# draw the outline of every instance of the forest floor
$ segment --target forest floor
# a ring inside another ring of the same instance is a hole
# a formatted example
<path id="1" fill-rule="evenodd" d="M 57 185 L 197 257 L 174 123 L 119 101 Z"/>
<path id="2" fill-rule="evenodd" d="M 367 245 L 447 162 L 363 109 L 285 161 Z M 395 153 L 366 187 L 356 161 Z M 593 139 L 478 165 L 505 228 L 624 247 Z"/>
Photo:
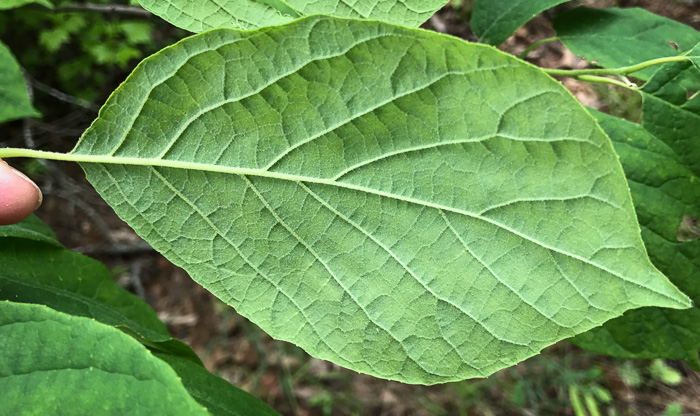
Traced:
<path id="1" fill-rule="evenodd" d="M 669 405 L 680 404 L 683 415 L 700 415 L 700 373 L 694 372 L 681 362 L 667 361 L 668 371 L 681 375 L 680 383 L 670 382 L 657 362 L 615 359 L 586 352 L 566 342 L 552 346 L 539 355 L 487 378 L 427 387 L 381 380 L 353 372 L 311 357 L 293 345 L 273 339 L 191 280 L 184 271 L 174 266 L 153 250 L 122 222 L 85 181 L 78 165 L 51 163 L 43 166 L 25 165 L 45 192 L 45 201 L 37 214 L 52 226 L 67 247 L 85 253 L 105 262 L 121 285 L 142 297 L 152 306 L 174 335 L 188 343 L 200 354 L 208 369 L 261 398 L 282 414 L 299 416 L 338 415 L 574 415 L 570 398 L 571 387 L 595 397 L 602 415 L 663 415 Z M 37 145 L 53 143 L 67 151 L 96 114 L 88 110 L 70 111 L 56 109 L 51 115 L 30 125 L 31 141 Z M 609 86 L 593 86 L 568 79 L 561 80 L 583 104 L 634 120 L 640 117 L 640 99 L 633 94 Z M 592 0 L 575 2 L 593 7 L 617 6 L 640 7 L 700 29 L 700 6 L 691 1 L 653 0 Z M 469 0 L 449 4 L 423 26 L 475 41 L 469 29 Z M 570 53 L 558 41 L 544 45 L 532 52 L 528 59 L 541 68 L 581 68 L 588 65 L 585 60 Z M 545 13 L 530 22 L 502 45 L 501 49 L 517 55 L 535 41 L 553 36 L 550 13 Z M 27 144 L 27 126 L 18 121 L 2 133 L 8 145 Z M 58 108 L 63 104 L 51 101 Z"/>

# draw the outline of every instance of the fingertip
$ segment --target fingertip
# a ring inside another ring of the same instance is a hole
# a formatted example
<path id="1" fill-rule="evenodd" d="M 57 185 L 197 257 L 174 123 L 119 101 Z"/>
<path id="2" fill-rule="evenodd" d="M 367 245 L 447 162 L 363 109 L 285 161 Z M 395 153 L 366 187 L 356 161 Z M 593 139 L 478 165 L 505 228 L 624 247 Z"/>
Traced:
<path id="1" fill-rule="evenodd" d="M 30 179 L 20 172 L 7 165 L 4 161 L 0 160 L 0 225 L 6 225 L 18 223 L 26 218 L 38 208 L 42 201 L 42 195 L 40 189 Z"/>

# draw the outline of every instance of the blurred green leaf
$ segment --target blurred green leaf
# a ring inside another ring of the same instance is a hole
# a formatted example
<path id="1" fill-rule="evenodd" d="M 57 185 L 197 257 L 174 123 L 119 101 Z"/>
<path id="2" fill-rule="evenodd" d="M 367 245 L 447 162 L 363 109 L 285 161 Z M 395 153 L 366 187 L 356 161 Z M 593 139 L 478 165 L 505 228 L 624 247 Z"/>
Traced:
<path id="1" fill-rule="evenodd" d="M 620 377 L 625 384 L 630 387 L 639 387 L 642 382 L 642 376 L 640 371 L 635 366 L 632 361 L 627 360 L 622 364 L 617 367 L 617 371 Z"/>
<path id="2" fill-rule="evenodd" d="M 37 4 L 48 8 L 53 9 L 53 4 L 48 0 L 0 0 L 0 10 L 6 10 L 21 7 L 25 5 L 32 4 Z"/>
<path id="3" fill-rule="evenodd" d="M 126 21 L 128 22 L 123 22 L 118 26 L 126 38 L 126 43 L 132 45 L 152 42 L 152 37 L 151 33 L 153 29 L 153 25 L 148 22 Z"/>
<path id="4" fill-rule="evenodd" d="M 666 407 L 664 414 L 666 416 L 681 416 L 682 412 L 682 406 L 679 402 L 675 402 L 670 404 Z"/>
<path id="5" fill-rule="evenodd" d="M 677 370 L 667 365 L 664 360 L 660 359 L 655 359 L 650 366 L 649 370 L 653 378 L 660 381 L 665 384 L 672 386 L 678 386 L 682 381 L 682 374 Z"/>
<path id="6" fill-rule="evenodd" d="M 22 73 L 20 66 L 8 48 L 4 43 L 0 42 L 0 123 L 27 117 L 39 117 L 42 115 L 33 107 L 28 93 L 26 81 Z"/>

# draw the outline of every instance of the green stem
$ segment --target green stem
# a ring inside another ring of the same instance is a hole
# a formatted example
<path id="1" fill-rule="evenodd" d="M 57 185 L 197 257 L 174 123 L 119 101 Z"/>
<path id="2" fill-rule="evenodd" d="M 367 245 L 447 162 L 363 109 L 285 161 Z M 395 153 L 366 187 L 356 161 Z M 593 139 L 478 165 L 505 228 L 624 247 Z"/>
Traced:
<path id="1" fill-rule="evenodd" d="M 542 39 L 532 44 L 522 52 L 519 56 L 520 59 L 525 59 L 529 54 L 531 52 L 535 49 L 543 44 L 553 42 L 559 40 L 559 38 L 557 37 L 552 37 L 548 38 Z"/>
<path id="2" fill-rule="evenodd" d="M 667 57 L 654 59 L 634 65 L 625 67 L 610 69 L 601 68 L 597 69 L 568 70 L 554 69 L 543 69 L 547 74 L 552 75 L 572 77 L 577 77 L 583 75 L 628 75 L 643 70 L 652 66 L 675 62 L 689 61 L 693 58 L 697 58 L 698 57 L 679 56 L 674 57 Z"/>
<path id="3" fill-rule="evenodd" d="M 578 80 L 596 83 L 603 83 L 610 84 L 626 88 L 635 91 L 638 89 L 622 81 L 606 77 L 591 75 L 580 75 L 580 76 L 573 77 Z"/>
<path id="4" fill-rule="evenodd" d="M 83 159 L 80 155 L 76 155 L 28 149 L 18 148 L 0 148 L 0 158 L 10 158 L 17 157 L 30 158 L 77 162 L 83 161 L 88 162 L 93 160 L 80 160 Z M 86 155 L 85 154 L 84 159 L 88 158 L 92 159 L 95 157 Z"/>

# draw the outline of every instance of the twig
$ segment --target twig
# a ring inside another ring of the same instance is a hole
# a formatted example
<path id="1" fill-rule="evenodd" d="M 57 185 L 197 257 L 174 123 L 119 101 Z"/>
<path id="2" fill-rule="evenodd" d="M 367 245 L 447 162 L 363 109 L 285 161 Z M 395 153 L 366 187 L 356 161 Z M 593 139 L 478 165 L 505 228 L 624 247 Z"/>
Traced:
<path id="1" fill-rule="evenodd" d="M 596 83 L 605 83 L 623 87 L 632 90 L 636 90 L 638 89 L 635 84 L 614 79 L 606 77 L 590 75 L 581 75 L 573 78 L 578 80 Z"/>
<path id="2" fill-rule="evenodd" d="M 83 99 L 69 95 L 49 86 L 38 81 L 34 79 L 31 79 L 33 84 L 35 88 L 48 94 L 59 100 L 73 104 L 90 110 L 95 112 L 99 111 L 99 107 Z"/>
<path id="3" fill-rule="evenodd" d="M 438 14 L 434 14 L 429 20 L 430 23 L 437 32 L 446 33 L 447 33 L 448 29 L 448 26 L 444 21 Z"/>
<path id="4" fill-rule="evenodd" d="M 92 4 L 86 3 L 88 4 L 69 4 L 57 7 L 53 11 L 58 13 L 69 12 L 95 12 L 109 14 L 122 14 L 149 18 L 153 16 L 152 13 L 138 6 L 116 5 L 108 5 Z"/>
<path id="5" fill-rule="evenodd" d="M 31 126 L 31 118 L 26 116 L 23 120 L 23 137 L 26 147 L 33 149 L 36 147 L 33 137 Z M 30 102 L 33 106 L 34 100 L 34 92 L 31 78 L 28 73 L 24 68 L 21 68 L 21 71 L 25 79 L 27 86 L 27 91 Z M 45 164 L 46 161 L 43 161 L 42 164 Z"/>
<path id="6" fill-rule="evenodd" d="M 553 41 L 557 41 L 560 39 L 557 37 L 552 37 L 548 38 L 542 39 L 532 44 L 522 52 L 519 56 L 519 58 L 524 59 L 528 56 L 530 52 L 531 52 L 538 47 L 546 43 L 555 42 Z"/>
<path id="7" fill-rule="evenodd" d="M 136 294 L 142 299 L 146 300 L 146 291 L 142 282 L 141 277 L 143 266 L 144 259 L 138 259 L 132 262 L 131 269 L 129 275 L 129 279 L 133 287 Z"/>
<path id="8" fill-rule="evenodd" d="M 101 245 L 97 245 L 81 246 L 72 248 L 72 250 L 80 253 L 92 255 L 129 255 L 147 253 L 153 253 L 156 251 L 147 242 L 143 241 L 135 243 L 121 243 Z"/>
<path id="9" fill-rule="evenodd" d="M 80 198 L 76 198 L 71 192 L 56 191 L 47 193 L 47 195 L 55 196 L 69 201 L 86 214 L 92 221 L 106 238 L 110 245 L 116 245 L 118 243 L 110 228 L 98 213 L 90 205 L 83 202 Z"/>
<path id="10" fill-rule="evenodd" d="M 61 127 L 54 124 L 49 124 L 41 122 L 35 120 L 31 120 L 30 123 L 32 126 L 37 128 L 42 131 L 49 132 L 65 136 L 74 137 L 81 136 L 84 132 L 86 128 L 79 128 Z"/>
<path id="11" fill-rule="evenodd" d="M 671 57 L 659 58 L 643 62 L 639 64 L 624 67 L 609 69 L 602 68 L 574 70 L 554 69 L 542 69 L 550 75 L 574 77 L 585 75 L 614 76 L 622 76 L 631 74 L 653 66 L 674 62 L 692 62 L 692 58 L 698 58 L 694 56 L 675 56 Z"/>

